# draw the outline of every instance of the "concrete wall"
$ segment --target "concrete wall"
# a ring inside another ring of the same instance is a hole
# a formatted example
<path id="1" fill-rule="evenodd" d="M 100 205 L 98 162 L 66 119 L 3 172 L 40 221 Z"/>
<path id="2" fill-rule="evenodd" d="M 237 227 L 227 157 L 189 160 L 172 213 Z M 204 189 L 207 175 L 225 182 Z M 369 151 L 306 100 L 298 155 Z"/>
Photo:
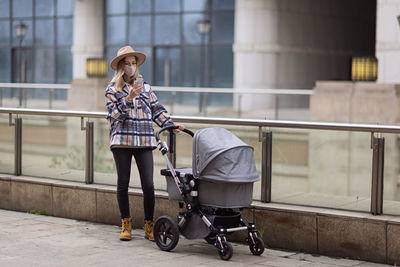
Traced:
<path id="1" fill-rule="evenodd" d="M 248 222 L 254 221 L 259 230 L 266 245 L 270 247 L 301 251 L 309 253 L 317 253 L 330 256 L 346 257 L 383 263 L 400 264 L 400 241 L 397 237 L 400 233 L 400 218 L 392 216 L 373 216 L 369 214 L 329 210 L 328 209 L 310 208 L 277 204 L 254 202 L 250 209 L 244 209 L 242 213 L 244 219 Z M 35 209 L 47 211 L 49 215 L 118 225 L 120 222 L 114 187 L 99 185 L 90 185 L 39 178 L 7 176 L 0 175 L 0 208 L 25 212 Z M 175 219 L 179 210 L 177 203 L 168 200 L 165 192 L 157 192 L 155 216 L 168 215 Z M 135 190 L 130 190 L 130 198 L 134 227 L 142 227 L 144 223 L 141 192 Z M 234 234 L 230 239 L 244 241 L 247 233 L 243 231 Z"/>
<path id="2" fill-rule="evenodd" d="M 42 178 L 36 178 L 24 176 L 15 177 L 15 176 L 0 175 L 0 208 L 25 212 L 33 210 L 42 210 L 53 216 L 111 224 L 120 225 L 120 218 L 116 195 L 116 187 L 105 185 L 88 185 L 83 183 L 73 182 Z M 143 205 L 143 198 L 140 190 L 130 189 L 130 205 L 133 222 L 135 227 L 142 227 L 144 222 Z M 157 217 L 163 215 L 166 210 L 171 214 L 178 212 L 178 204 L 172 206 L 165 194 L 157 194 L 155 216 Z"/>

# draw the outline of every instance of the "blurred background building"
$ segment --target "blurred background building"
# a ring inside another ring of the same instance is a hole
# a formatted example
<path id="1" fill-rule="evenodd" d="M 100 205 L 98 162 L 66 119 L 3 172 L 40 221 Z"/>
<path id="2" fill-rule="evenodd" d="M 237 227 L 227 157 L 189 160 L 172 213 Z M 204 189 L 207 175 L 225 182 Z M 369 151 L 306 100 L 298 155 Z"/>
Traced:
<path id="1" fill-rule="evenodd" d="M 113 73 L 108 65 L 121 46 L 129 45 L 147 54 L 147 59 L 141 70 L 144 78 L 158 90 L 157 95 L 172 115 L 201 115 L 203 92 L 221 91 L 210 95 L 205 105 L 212 109 L 207 115 L 218 117 L 233 117 L 351 123 L 400 124 L 400 19 L 400 0 L 51 0 L 0 0 L 0 100 L 0 106 L 21 107 L 21 83 L 34 83 L 26 87 L 29 108 L 53 108 L 90 111 L 99 110 L 104 111 L 104 90 Z M 300 129 L 274 129 L 272 184 L 274 201 L 312 205 L 324 199 L 322 206 L 367 211 L 370 206 L 372 162 L 370 133 L 304 130 Z M 43 176 L 43 169 L 49 168 L 49 177 L 77 179 L 76 170 L 83 171 L 82 158 L 85 140 L 82 136 L 81 121 L 71 118 L 47 119 L 41 130 L 38 121 L 24 118 L 24 136 L 30 139 L 24 143 L 24 175 Z M 400 140 L 396 134 L 387 134 L 386 138 L 385 171 L 385 201 L 400 201 Z M 112 183 L 111 175 L 115 174 L 113 161 L 108 150 L 107 121 L 102 118 L 95 120 L 96 155 L 100 155 L 95 166 L 97 181 Z M 252 129 L 230 125 L 230 129 L 256 149 L 257 168 L 261 171 L 261 152 L 258 126 Z M 9 129 L 9 118 L 7 114 L 2 117 L 4 135 L 0 145 L 7 160 L 3 165 L 10 174 L 13 164 L 12 133 Z M 191 162 L 190 140 L 180 141 L 182 163 Z M 164 161 L 162 157 L 155 159 L 157 168 L 164 168 Z M 50 94 L 54 86 L 38 87 L 56 83 L 62 87 Z M 37 140 L 44 133 L 48 133 L 48 138 Z M 396 204 L 395 213 L 400 215 L 400 207 Z M 51 105 L 51 100 L 60 100 L 58 104 Z M 165 184 L 158 184 L 156 188 L 165 188 Z"/>
<path id="2" fill-rule="evenodd" d="M 400 57 L 400 34 L 397 16 L 400 12 L 400 1 L 394 0 L 227 0 L 0 0 L 0 82 L 59 83 L 72 83 L 76 79 L 88 78 L 86 62 L 88 58 L 103 58 L 109 61 L 120 47 L 128 44 L 147 54 L 148 58 L 141 70 L 145 78 L 153 85 L 173 86 L 237 88 L 283 88 L 312 89 L 317 80 L 351 81 L 351 59 L 356 56 L 378 58 L 378 82 L 398 82 L 400 78 L 398 64 Z M 267 101 L 261 97 L 246 96 L 243 107 L 260 104 Z M 213 101 L 231 104 L 233 99 L 231 95 L 225 95 Z M 22 34 L 16 30 L 21 25 L 25 25 L 26 32 Z M 113 74 L 108 67 L 107 78 Z"/>

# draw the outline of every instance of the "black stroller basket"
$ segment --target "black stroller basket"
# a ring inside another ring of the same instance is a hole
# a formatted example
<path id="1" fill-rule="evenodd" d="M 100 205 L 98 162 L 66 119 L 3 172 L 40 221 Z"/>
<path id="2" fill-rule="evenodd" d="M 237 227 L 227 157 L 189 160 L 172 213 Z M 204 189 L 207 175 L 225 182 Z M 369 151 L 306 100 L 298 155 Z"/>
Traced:
<path id="1" fill-rule="evenodd" d="M 186 129 L 182 130 L 193 137 L 193 156 L 192 168 L 174 168 L 168 157 L 169 148 L 166 143 L 160 140 L 160 133 L 168 130 L 170 134 L 170 146 L 173 146 L 172 130 L 179 128 L 175 126 L 168 126 L 156 133 L 156 139 L 158 143 L 158 148 L 165 157 L 168 168 L 161 170 L 161 175 L 166 176 L 168 196 L 170 200 L 178 201 L 181 208 L 185 207 L 185 211 L 179 212 L 177 224 L 172 218 L 165 216 L 158 218 L 154 226 L 154 234 L 155 242 L 161 250 L 170 251 L 177 245 L 180 233 L 189 239 L 196 239 L 203 238 L 218 249 L 218 253 L 223 260 L 229 260 L 233 253 L 232 247 L 226 238 L 227 234 L 237 231 L 248 230 L 248 236 L 247 241 L 251 251 L 255 255 L 261 255 L 264 250 L 263 240 L 258 236 L 254 223 L 247 224 L 242 220 L 240 212 L 233 210 L 238 208 L 248 207 L 252 202 L 253 183 L 259 179 L 254 162 L 253 149 L 231 133 L 223 128 L 205 128 L 194 133 Z"/>

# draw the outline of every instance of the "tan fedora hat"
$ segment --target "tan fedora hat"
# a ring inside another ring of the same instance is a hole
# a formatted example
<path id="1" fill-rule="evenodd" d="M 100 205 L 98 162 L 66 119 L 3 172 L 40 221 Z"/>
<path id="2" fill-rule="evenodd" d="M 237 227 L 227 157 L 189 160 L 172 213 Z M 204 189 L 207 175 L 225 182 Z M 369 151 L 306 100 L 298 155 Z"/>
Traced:
<path id="1" fill-rule="evenodd" d="M 135 51 L 131 46 L 127 46 L 120 48 L 117 53 L 117 56 L 111 61 L 110 66 L 113 70 L 116 70 L 117 68 L 118 62 L 122 59 L 128 56 L 135 56 L 137 59 L 137 66 L 139 66 L 143 64 L 146 58 L 146 55 L 143 53 Z"/>

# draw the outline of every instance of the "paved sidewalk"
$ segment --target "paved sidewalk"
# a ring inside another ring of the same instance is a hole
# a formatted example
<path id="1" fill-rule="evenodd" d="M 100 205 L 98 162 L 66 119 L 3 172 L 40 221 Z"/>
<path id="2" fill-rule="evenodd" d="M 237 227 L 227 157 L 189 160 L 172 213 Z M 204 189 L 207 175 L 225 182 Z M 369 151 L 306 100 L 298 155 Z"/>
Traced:
<path id="1" fill-rule="evenodd" d="M 262 256 L 253 256 L 247 245 L 232 243 L 234 252 L 230 261 L 221 261 L 215 248 L 202 240 L 187 240 L 181 237 L 177 246 L 172 252 L 164 252 L 158 249 L 155 243 L 143 239 L 143 229 L 134 229 L 133 234 L 133 240 L 129 242 L 122 242 L 118 240 L 120 228 L 116 226 L 87 222 L 61 218 L 10 211 L 0 209 L 0 266 L 131 266 L 243 266 L 389 266 L 385 265 L 354 260 L 340 259 L 294 252 L 266 249 Z"/>

